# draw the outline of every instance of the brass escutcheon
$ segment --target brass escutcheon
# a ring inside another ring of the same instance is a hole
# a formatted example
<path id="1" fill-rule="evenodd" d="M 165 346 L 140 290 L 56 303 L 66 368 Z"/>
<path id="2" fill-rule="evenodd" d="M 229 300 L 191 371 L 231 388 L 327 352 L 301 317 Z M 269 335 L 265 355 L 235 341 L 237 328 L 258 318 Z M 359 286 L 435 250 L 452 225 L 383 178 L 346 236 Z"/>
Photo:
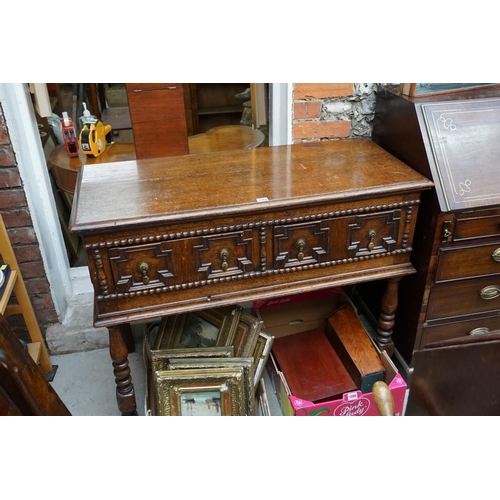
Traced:
<path id="1" fill-rule="evenodd" d="M 304 259 L 305 253 L 304 255 L 304 250 L 307 245 L 307 240 L 304 238 L 300 238 L 298 239 L 297 239 L 294 245 L 298 250 L 297 258 L 300 262 Z"/>
<path id="2" fill-rule="evenodd" d="M 500 286 L 496 285 L 489 285 L 480 290 L 479 293 L 482 299 L 487 300 L 495 299 L 496 298 L 500 296 Z"/>
<path id="3" fill-rule="evenodd" d="M 222 271 L 226 271 L 228 268 L 228 264 L 227 260 L 230 254 L 229 249 L 225 248 L 223 248 L 219 251 L 218 255 L 221 260 L 222 260 L 221 267 Z"/>
<path id="4" fill-rule="evenodd" d="M 373 241 L 378 234 L 378 232 L 374 229 L 370 229 L 367 234 L 367 238 L 369 239 L 369 242 L 367 246 L 368 250 L 371 251 L 373 250 L 375 246 Z"/>
<path id="5" fill-rule="evenodd" d="M 500 262 L 500 248 L 497 248 L 497 249 L 493 251 L 492 256 L 493 260 L 497 262 Z"/>
<path id="6" fill-rule="evenodd" d="M 148 270 L 149 272 L 149 267 L 150 267 L 148 263 L 144 261 L 143 261 L 138 264 L 138 268 L 142 276 L 142 281 L 144 285 L 148 284 L 150 280 L 148 276 L 147 275 Z"/>

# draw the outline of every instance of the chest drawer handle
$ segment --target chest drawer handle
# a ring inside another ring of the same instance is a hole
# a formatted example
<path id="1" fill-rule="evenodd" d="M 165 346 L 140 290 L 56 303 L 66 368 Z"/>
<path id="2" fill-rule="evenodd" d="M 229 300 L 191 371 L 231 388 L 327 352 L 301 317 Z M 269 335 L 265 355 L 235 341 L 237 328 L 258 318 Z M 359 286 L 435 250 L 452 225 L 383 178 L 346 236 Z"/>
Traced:
<path id="1" fill-rule="evenodd" d="M 493 260 L 497 262 L 500 262 L 500 248 L 497 248 L 497 249 L 493 251 L 492 256 Z"/>
<path id="2" fill-rule="evenodd" d="M 305 253 L 304 255 L 304 250 L 307 245 L 307 240 L 304 238 L 300 238 L 295 242 L 295 246 L 298 250 L 297 258 L 300 262 L 304 259 Z"/>
<path id="3" fill-rule="evenodd" d="M 144 285 L 148 284 L 150 280 L 147 274 L 149 270 L 149 265 L 148 263 L 143 261 L 138 264 L 139 271 L 141 272 L 142 277 L 142 281 Z"/>
<path id="4" fill-rule="evenodd" d="M 474 335 L 480 335 L 489 333 L 489 328 L 485 327 L 479 327 L 474 329 L 469 332 L 469 335 L 473 336 Z"/>
<path id="5" fill-rule="evenodd" d="M 230 254 L 229 250 L 226 248 L 222 248 L 219 252 L 219 257 L 222 261 L 221 266 L 222 271 L 226 271 L 228 268 L 228 264 L 227 260 Z"/>
<path id="6" fill-rule="evenodd" d="M 496 285 L 489 285 L 480 290 L 479 294 L 480 294 L 481 298 L 485 300 L 489 300 L 494 299 L 500 296 L 500 286 Z"/>
<path id="7" fill-rule="evenodd" d="M 373 250 L 375 246 L 374 244 L 374 240 L 378 233 L 375 229 L 371 229 L 367 234 L 367 236 L 369 240 L 369 242 L 367 246 L 368 250 L 371 251 Z"/>

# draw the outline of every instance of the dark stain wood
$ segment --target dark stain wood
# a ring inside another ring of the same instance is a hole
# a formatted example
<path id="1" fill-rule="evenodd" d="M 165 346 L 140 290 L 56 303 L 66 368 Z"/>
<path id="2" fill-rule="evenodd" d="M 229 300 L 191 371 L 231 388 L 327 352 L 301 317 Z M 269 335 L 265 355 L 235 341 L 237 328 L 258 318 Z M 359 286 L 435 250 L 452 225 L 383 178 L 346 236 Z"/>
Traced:
<path id="1" fill-rule="evenodd" d="M 70 412 L 46 379 L 39 366 L 37 366 L 21 343 L 7 320 L 0 313 L 0 416 L 71 416 Z"/>
<path id="2" fill-rule="evenodd" d="M 417 352 L 434 346 L 441 341 L 455 342 L 474 341 L 470 333 L 481 327 L 496 331 L 500 325 L 500 298 L 483 299 L 480 294 L 482 289 L 490 285 L 499 285 L 500 263 L 492 258 L 494 253 L 500 246 L 500 194 L 497 157 L 499 153 L 497 136 L 500 132 L 498 116 L 500 105 L 500 88 L 496 87 L 418 98 L 410 98 L 399 95 L 397 89 L 385 89 L 378 94 L 372 138 L 376 143 L 423 175 L 435 181 L 437 188 L 423 192 L 413 243 L 414 247 L 411 260 L 418 273 L 403 280 L 399 289 L 398 315 L 392 332 L 396 347 L 409 366 Z M 373 285 L 365 284 L 356 288 L 361 296 L 372 303 L 371 310 L 378 314 L 376 299 L 382 292 Z M 455 192 L 450 179 L 456 180 Z"/>
<path id="3" fill-rule="evenodd" d="M 114 328 L 122 324 L 173 314 L 379 279 L 390 279 L 382 304 L 378 335 L 379 344 L 390 353 L 399 279 L 415 271 L 409 261 L 421 192 L 433 184 L 369 140 L 355 139 L 182 156 L 115 163 L 104 168 L 86 164 L 81 169 L 69 229 L 83 238 L 95 294 L 94 325 Z M 121 346 L 113 355 L 120 397 L 126 399 L 130 393 L 129 375 L 125 365 L 124 350 Z M 121 345 L 120 335 L 113 333 L 117 345 Z"/>

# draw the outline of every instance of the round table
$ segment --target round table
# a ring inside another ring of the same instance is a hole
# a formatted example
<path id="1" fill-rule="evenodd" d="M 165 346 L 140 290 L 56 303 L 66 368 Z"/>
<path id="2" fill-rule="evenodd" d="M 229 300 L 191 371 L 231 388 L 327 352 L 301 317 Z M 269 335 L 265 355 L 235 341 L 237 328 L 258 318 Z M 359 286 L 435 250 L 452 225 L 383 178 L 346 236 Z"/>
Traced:
<path id="1" fill-rule="evenodd" d="M 70 194 L 74 195 L 77 180 L 78 170 L 85 164 L 95 164 L 135 160 L 136 158 L 134 143 L 114 143 L 107 146 L 105 152 L 96 158 L 87 157 L 79 148 L 79 157 L 69 157 L 68 153 L 63 145 L 59 145 L 50 152 L 48 159 L 49 167 L 53 174 L 55 182 L 60 189 Z"/>
<path id="2" fill-rule="evenodd" d="M 199 153 L 203 153 L 235 149 L 244 150 L 256 148 L 263 143 L 265 136 L 261 131 L 247 126 L 235 125 L 226 125 L 212 128 L 205 133 L 195 135 L 188 138 L 190 154 Z"/>
<path id="3" fill-rule="evenodd" d="M 136 158 L 134 143 L 114 143 L 107 146 L 105 152 L 96 158 L 87 157 L 79 148 L 79 157 L 70 158 L 63 144 L 59 145 L 50 152 L 48 159 L 49 167 L 53 173 L 56 184 L 62 190 L 72 195 L 74 194 L 79 170 L 84 164 L 96 164 L 135 160 Z M 189 149 L 190 154 L 222 151 L 235 149 L 244 150 L 256 148 L 263 143 L 265 136 L 261 131 L 247 126 L 235 125 L 227 125 L 213 128 L 204 133 L 188 137 Z"/>

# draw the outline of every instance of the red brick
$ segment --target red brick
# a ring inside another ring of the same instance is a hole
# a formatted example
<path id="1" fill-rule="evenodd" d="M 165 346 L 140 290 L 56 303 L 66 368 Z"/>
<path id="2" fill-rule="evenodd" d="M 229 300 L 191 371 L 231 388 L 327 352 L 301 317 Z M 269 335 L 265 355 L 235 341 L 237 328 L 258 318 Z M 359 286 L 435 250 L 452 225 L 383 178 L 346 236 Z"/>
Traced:
<path id="1" fill-rule="evenodd" d="M 0 190 L 0 209 L 4 209 L 20 207 L 26 207 L 27 205 L 24 190 L 17 188 L 14 189 Z"/>
<path id="2" fill-rule="evenodd" d="M 4 223 L 7 228 L 10 228 L 26 226 L 32 226 L 32 222 L 29 211 L 25 208 L 16 209 L 7 211 L 1 211 L 1 215 L 3 219 Z M 0 189 L 0 197 L 2 196 L 2 192 Z"/>
<path id="3" fill-rule="evenodd" d="M 31 262 L 27 262 L 22 264 L 22 269 L 21 271 L 24 279 L 39 278 L 45 278 L 46 276 L 45 269 L 42 261 L 33 261 Z"/>
<path id="4" fill-rule="evenodd" d="M 314 99 L 334 98 L 350 96 L 353 94 L 353 83 L 295 83 L 293 90 L 293 99 L 295 100 L 316 98 Z"/>
<path id="5" fill-rule="evenodd" d="M 18 245 L 37 244 L 38 242 L 33 227 L 19 227 L 17 228 L 12 228 L 8 230 L 9 238 L 12 245 Z"/>
<path id="6" fill-rule="evenodd" d="M 27 245 L 25 246 L 15 246 L 14 250 L 18 263 L 30 262 L 37 261 L 41 260 L 41 255 L 38 245 Z"/>
<path id="7" fill-rule="evenodd" d="M 5 125 L 4 124 L 0 124 L 0 145 L 9 145 L 10 143 L 10 137 L 7 129 Z"/>
<path id="8" fill-rule="evenodd" d="M 17 168 L 13 167 L 0 167 L 0 189 L 6 188 L 21 187 L 22 183 Z"/>
<path id="9" fill-rule="evenodd" d="M 26 288 L 30 297 L 36 294 L 50 293 L 50 288 L 48 282 L 45 278 L 34 278 L 36 279 L 24 280 Z M 22 273 L 22 268 L 21 271 Z"/>
<path id="10" fill-rule="evenodd" d="M 307 121 L 303 122 L 295 122 L 293 125 L 293 139 L 310 139 L 333 138 L 348 138 L 351 130 L 351 121 Z"/>
<path id="11" fill-rule="evenodd" d="M 320 117 L 321 105 L 321 101 L 298 101 L 293 104 L 294 119 L 312 119 Z"/>
<path id="12" fill-rule="evenodd" d="M 15 156 L 13 150 L 11 146 L 0 146 L 0 166 L 14 166 L 16 165 Z"/>

